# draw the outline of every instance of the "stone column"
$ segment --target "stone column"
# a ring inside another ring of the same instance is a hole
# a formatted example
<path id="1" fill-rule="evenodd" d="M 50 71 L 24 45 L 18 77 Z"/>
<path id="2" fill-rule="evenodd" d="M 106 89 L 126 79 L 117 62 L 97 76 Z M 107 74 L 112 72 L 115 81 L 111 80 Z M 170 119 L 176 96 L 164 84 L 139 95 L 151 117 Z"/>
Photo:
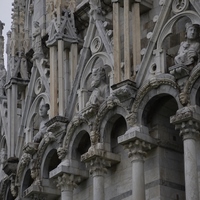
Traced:
<path id="1" fill-rule="evenodd" d="M 198 181 L 197 159 L 196 143 L 200 133 L 199 129 L 200 119 L 200 108 L 196 106 L 190 106 L 181 109 L 177 111 L 176 115 L 171 117 L 170 121 L 174 124 L 176 129 L 180 129 L 180 134 L 183 138 L 184 154 L 184 160 L 185 178 L 185 182 L 186 200 L 199 200 Z"/>
<path id="2" fill-rule="evenodd" d="M 137 199 L 144 200 L 145 200 L 145 188 L 144 169 L 144 160 L 146 153 L 145 149 L 150 149 L 150 145 L 144 142 L 145 141 L 136 140 L 136 141 L 128 143 L 128 144 L 124 146 L 129 150 L 129 152 L 128 154 L 131 159 L 132 167 L 132 199 L 135 200 L 139 200 Z"/>
<path id="3" fill-rule="evenodd" d="M 132 10 L 133 22 L 132 26 L 133 30 L 133 62 L 134 72 L 134 76 L 136 73 L 136 69 L 137 65 L 139 65 L 141 61 L 141 53 L 140 55 L 141 47 L 141 39 L 140 22 L 140 4 L 141 0 L 136 0 L 132 5 Z"/>
<path id="4" fill-rule="evenodd" d="M 80 178 L 74 175 L 70 174 L 63 173 L 65 174 L 63 174 L 57 178 L 57 187 L 61 189 L 61 200 L 73 200 L 73 191 L 76 186 L 77 186 L 76 183 L 77 183 L 79 179 Z"/>
<path id="5" fill-rule="evenodd" d="M 144 169 L 144 159 L 146 155 L 146 152 L 151 149 L 152 146 L 156 145 L 156 141 L 147 134 L 148 133 L 144 134 L 147 130 L 146 128 L 136 127 L 132 127 L 123 135 L 119 137 L 118 138 L 118 143 L 123 144 L 128 151 L 128 155 L 130 159 L 131 157 L 132 169 L 132 200 L 145 200 L 145 188 Z"/>
<path id="6" fill-rule="evenodd" d="M 93 177 L 93 200 L 103 200 L 105 199 L 104 188 L 104 175 L 107 171 L 105 163 L 107 163 L 102 158 L 96 157 L 88 163 L 87 164 L 88 169 L 89 167 L 90 173 Z"/>
<path id="7" fill-rule="evenodd" d="M 107 168 L 120 162 L 120 157 L 119 155 L 108 152 L 103 149 L 103 145 L 100 143 L 94 144 L 96 140 L 96 136 L 94 134 L 91 139 L 92 145 L 88 151 L 88 152 L 82 155 L 81 157 L 81 161 L 85 162 L 88 169 L 93 178 L 93 200 L 103 200 L 105 199 L 104 186 L 104 176 L 107 172 Z"/>
<path id="8" fill-rule="evenodd" d="M 131 71 L 130 54 L 130 24 L 129 20 L 130 6 L 130 2 L 129 0 L 125 0 L 124 3 L 124 74 L 125 72 L 124 76 L 125 80 L 128 79 L 130 79 L 131 75 Z"/>
<path id="9" fill-rule="evenodd" d="M 121 49 L 120 32 L 120 4 L 119 0 L 112 0 L 113 6 L 113 30 L 114 34 L 113 37 L 114 47 L 113 51 L 114 55 L 114 64 L 115 68 L 114 75 L 114 82 L 117 83 L 121 81 Z"/>
<path id="10" fill-rule="evenodd" d="M 50 118 L 52 118 L 58 114 L 58 108 L 57 104 L 58 94 L 57 96 L 58 83 L 57 76 L 58 78 L 57 72 L 58 74 L 57 65 L 57 48 L 56 46 L 52 46 L 51 48 L 50 46 Z"/>
<path id="11" fill-rule="evenodd" d="M 63 54 L 64 48 L 64 41 L 62 40 L 58 40 L 58 90 L 59 96 L 58 94 L 59 110 L 59 114 L 60 116 L 64 116 L 64 112 L 65 108 L 64 103 L 64 65 L 63 67 L 64 63 L 63 64 L 64 60 L 64 52 Z"/>

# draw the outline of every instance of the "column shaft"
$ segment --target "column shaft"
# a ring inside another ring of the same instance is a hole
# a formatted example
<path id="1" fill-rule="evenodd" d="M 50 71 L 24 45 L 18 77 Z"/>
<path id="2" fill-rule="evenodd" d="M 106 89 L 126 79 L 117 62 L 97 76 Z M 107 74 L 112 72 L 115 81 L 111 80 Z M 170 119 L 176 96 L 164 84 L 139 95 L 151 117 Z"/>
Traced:
<path id="1" fill-rule="evenodd" d="M 64 109 L 65 111 L 64 104 L 64 71 L 63 67 L 64 57 L 63 53 L 64 49 L 64 41 L 62 40 L 58 40 L 58 86 L 59 98 L 58 96 L 59 102 L 58 100 L 59 104 L 59 114 L 60 116 L 64 116 Z"/>
<path id="2" fill-rule="evenodd" d="M 184 154 L 185 172 L 185 182 L 186 196 L 186 200 L 199 200 L 198 183 L 198 175 L 197 166 L 196 147 L 196 141 L 193 139 L 185 139 L 184 142 Z"/>
<path id="3" fill-rule="evenodd" d="M 58 87 L 57 72 L 58 74 L 57 65 L 57 50 L 56 46 L 52 46 L 54 47 L 50 47 L 50 118 L 52 118 L 58 114 L 57 101 L 58 96 L 57 93 Z"/>
<path id="4" fill-rule="evenodd" d="M 135 200 L 145 200 L 145 189 L 144 172 L 144 163 L 143 159 L 140 159 L 132 161 L 132 199 Z"/>
<path id="5" fill-rule="evenodd" d="M 104 200 L 104 177 L 103 175 L 99 175 L 95 176 L 94 174 L 93 179 L 93 200 Z"/>
<path id="6" fill-rule="evenodd" d="M 113 2 L 113 29 L 114 35 L 113 33 L 114 46 L 114 50 L 113 48 L 114 54 L 114 64 L 115 68 L 114 75 L 114 83 L 117 83 L 121 81 L 121 49 L 120 32 L 120 6 L 119 2 Z"/>
<path id="7" fill-rule="evenodd" d="M 72 189 L 61 191 L 61 200 L 73 200 L 73 187 Z"/>
<path id="8" fill-rule="evenodd" d="M 130 27 L 129 16 L 130 9 L 129 2 L 130 4 L 129 0 L 125 0 L 127 1 L 124 1 L 124 74 L 125 72 L 124 78 L 126 79 L 130 79 L 131 74 L 130 59 L 130 29 L 129 31 Z"/>
<path id="9" fill-rule="evenodd" d="M 140 3 L 135 2 L 135 4 L 134 2 L 132 7 L 133 19 L 133 27 L 132 25 L 133 29 L 133 62 L 134 72 L 134 76 L 136 73 L 136 66 L 140 64 L 141 60 L 141 53 L 140 55 L 141 47 L 141 41 L 140 37 L 141 39 L 140 22 Z"/>

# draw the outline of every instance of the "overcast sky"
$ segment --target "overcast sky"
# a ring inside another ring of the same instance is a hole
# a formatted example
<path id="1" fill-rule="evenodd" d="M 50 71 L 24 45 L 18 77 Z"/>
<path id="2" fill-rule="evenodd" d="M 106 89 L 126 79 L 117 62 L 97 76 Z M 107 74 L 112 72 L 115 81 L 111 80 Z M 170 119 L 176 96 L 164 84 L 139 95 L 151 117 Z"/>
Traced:
<path id="1" fill-rule="evenodd" d="M 6 62 L 7 62 L 5 50 L 7 38 L 7 33 L 10 29 L 11 25 L 11 13 L 12 5 L 11 7 L 13 0 L 0 0 L 0 19 L 4 24 L 5 22 L 4 31 L 3 29 L 3 34 L 5 42 L 4 49 L 4 58 L 5 68 L 6 66 Z"/>

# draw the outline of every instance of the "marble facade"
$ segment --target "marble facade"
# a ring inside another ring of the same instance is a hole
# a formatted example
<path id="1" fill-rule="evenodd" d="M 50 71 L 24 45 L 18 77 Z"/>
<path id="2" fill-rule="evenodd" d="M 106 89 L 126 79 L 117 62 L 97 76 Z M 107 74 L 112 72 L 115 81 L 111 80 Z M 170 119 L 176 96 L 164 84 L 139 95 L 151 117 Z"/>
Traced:
<path id="1" fill-rule="evenodd" d="M 200 147 L 200 45 L 200 2 L 192 0 L 102 0 L 14 0 L 11 31 L 7 33 L 8 39 L 5 45 L 2 33 L 4 25 L 0 20 L 0 162 L 0 200 L 47 200 L 185 200 L 199 200 L 200 194 L 200 158 L 198 154 Z M 6 48 L 8 63 L 4 63 L 3 48 Z"/>

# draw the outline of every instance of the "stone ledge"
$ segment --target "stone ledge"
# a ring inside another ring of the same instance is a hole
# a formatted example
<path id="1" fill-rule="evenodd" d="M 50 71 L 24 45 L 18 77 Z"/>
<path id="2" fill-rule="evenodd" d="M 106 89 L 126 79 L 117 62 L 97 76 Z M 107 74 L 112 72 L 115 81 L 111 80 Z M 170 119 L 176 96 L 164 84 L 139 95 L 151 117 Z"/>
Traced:
<path id="1" fill-rule="evenodd" d="M 87 153 L 83 154 L 81 157 L 81 161 L 84 162 L 88 162 L 98 157 L 107 160 L 105 161 L 109 161 L 111 164 L 111 165 L 119 163 L 121 160 L 121 159 L 120 155 L 112 153 L 113 152 L 104 151 L 106 150 L 100 149 L 90 148 Z"/>
<path id="2" fill-rule="evenodd" d="M 134 127 L 130 128 L 124 135 L 118 137 L 118 143 L 121 144 L 125 144 L 129 142 L 135 141 L 137 140 L 144 141 L 154 146 L 158 145 L 157 144 L 157 143 L 156 139 L 152 138 L 150 135 L 146 134 L 143 133 L 147 131 L 147 128 L 145 127 Z"/>
<path id="3" fill-rule="evenodd" d="M 84 180 L 85 179 L 89 177 L 89 175 L 88 171 L 79 169 L 74 167 L 75 166 L 71 166 L 59 165 L 57 168 L 51 171 L 50 170 L 49 177 L 51 178 L 55 178 L 63 174 L 63 173 L 77 175 L 77 176 L 81 176 Z"/>
<path id="4" fill-rule="evenodd" d="M 60 191 L 57 189 L 50 187 L 45 187 L 37 185 L 31 185 L 30 187 L 26 189 L 23 193 L 23 197 L 27 198 L 31 198 L 34 195 L 43 195 L 41 196 L 45 195 L 48 198 L 52 199 L 53 198 L 58 198 L 60 195 Z"/>

